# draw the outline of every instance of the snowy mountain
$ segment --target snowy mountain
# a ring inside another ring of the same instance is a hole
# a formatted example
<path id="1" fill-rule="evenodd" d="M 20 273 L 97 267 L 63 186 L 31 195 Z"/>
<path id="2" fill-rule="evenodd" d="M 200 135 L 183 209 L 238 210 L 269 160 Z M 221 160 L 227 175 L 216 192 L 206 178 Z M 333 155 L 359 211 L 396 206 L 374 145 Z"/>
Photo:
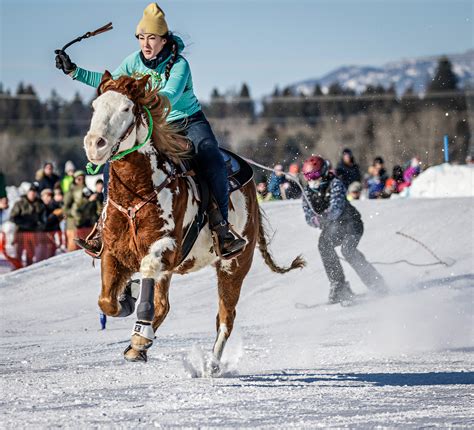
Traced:
<path id="1" fill-rule="evenodd" d="M 214 340 L 217 303 L 215 271 L 210 267 L 194 274 L 174 277 L 170 292 L 171 311 L 158 333 L 146 364 L 125 362 L 121 355 L 129 340 L 134 318 L 109 319 L 107 330 L 100 332 L 97 302 L 100 285 L 100 268 L 91 266 L 91 259 L 80 251 L 63 255 L 0 277 L 1 313 L 0 381 L 2 428 L 275 428 L 472 427 L 473 421 L 472 396 L 473 372 L 472 295 L 474 282 L 472 236 L 473 198 L 442 199 L 368 200 L 355 202 L 362 214 L 366 231 L 359 247 L 370 261 L 392 262 L 403 259 L 412 262 L 377 266 L 393 292 L 388 297 L 345 308 L 325 305 L 329 287 L 317 250 L 318 231 L 306 225 L 299 200 L 263 205 L 276 232 L 271 247 L 275 258 L 283 264 L 301 252 L 308 260 L 307 268 L 283 276 L 271 273 L 258 254 L 245 282 L 237 309 L 236 326 L 223 357 L 229 371 L 221 378 L 192 378 L 199 375 Z M 412 264 L 438 263 L 421 245 L 397 234 L 397 230 L 410 235 L 424 243 L 450 267 L 440 264 L 418 267 Z M 353 271 L 344 264 L 348 279 L 357 293 L 367 291 Z"/>
<path id="2" fill-rule="evenodd" d="M 388 63 L 380 67 L 368 66 L 343 66 L 317 79 L 309 79 L 289 86 L 296 94 L 301 93 L 310 95 L 318 83 L 325 93 L 332 83 L 338 82 L 345 88 L 354 90 L 359 93 L 365 90 L 368 85 L 374 86 L 381 85 L 387 88 L 394 84 L 398 95 L 402 94 L 412 86 L 416 93 L 421 93 L 425 91 L 426 82 L 434 75 L 440 56 L 408 59 Z M 460 86 L 465 87 L 474 81 L 474 48 L 462 54 L 447 55 L 453 66 L 453 70 L 458 77 Z"/>

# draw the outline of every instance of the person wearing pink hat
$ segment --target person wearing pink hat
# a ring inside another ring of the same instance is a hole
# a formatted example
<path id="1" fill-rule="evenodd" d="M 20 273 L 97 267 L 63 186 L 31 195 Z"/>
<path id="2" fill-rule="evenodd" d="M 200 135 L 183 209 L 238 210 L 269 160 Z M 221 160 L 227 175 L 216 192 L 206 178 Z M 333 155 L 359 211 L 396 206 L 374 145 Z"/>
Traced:
<path id="1" fill-rule="evenodd" d="M 343 257 L 354 269 L 362 281 L 370 290 L 380 294 L 386 293 L 387 288 L 383 278 L 380 274 L 366 259 L 362 252 L 356 248 L 363 234 L 364 228 L 360 213 L 346 198 L 346 188 L 341 180 L 330 171 L 330 162 L 319 156 L 312 156 L 305 161 L 302 170 L 306 183 L 304 188 L 303 209 L 307 223 L 312 227 L 321 229 L 318 246 L 324 267 L 330 283 L 329 304 L 350 302 L 354 298 L 354 294 L 347 281 L 338 255 L 335 248 L 340 246 Z"/>

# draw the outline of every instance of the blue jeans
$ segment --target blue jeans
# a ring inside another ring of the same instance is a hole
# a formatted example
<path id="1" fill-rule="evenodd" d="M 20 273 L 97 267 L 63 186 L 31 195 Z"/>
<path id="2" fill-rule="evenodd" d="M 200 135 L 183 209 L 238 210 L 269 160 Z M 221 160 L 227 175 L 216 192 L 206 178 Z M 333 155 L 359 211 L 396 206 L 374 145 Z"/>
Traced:
<path id="1" fill-rule="evenodd" d="M 182 130 L 182 134 L 188 138 L 193 144 L 195 152 L 194 158 L 197 164 L 200 173 L 209 184 L 210 190 L 213 195 L 225 221 L 228 221 L 228 206 L 229 196 L 226 164 L 220 151 L 218 143 L 214 135 L 210 125 L 202 111 L 199 111 L 184 120 L 176 121 L 172 123 Z M 104 179 L 104 201 L 107 201 L 109 174 L 109 163 L 107 162 L 104 167 L 103 173 Z"/>
<path id="2" fill-rule="evenodd" d="M 183 129 L 182 134 L 186 136 L 193 144 L 195 152 L 194 159 L 196 161 L 199 172 L 207 182 L 225 221 L 228 221 L 228 210 L 229 194 L 226 164 L 210 125 L 202 111 L 199 111 L 182 121 L 178 121 L 171 123 Z"/>

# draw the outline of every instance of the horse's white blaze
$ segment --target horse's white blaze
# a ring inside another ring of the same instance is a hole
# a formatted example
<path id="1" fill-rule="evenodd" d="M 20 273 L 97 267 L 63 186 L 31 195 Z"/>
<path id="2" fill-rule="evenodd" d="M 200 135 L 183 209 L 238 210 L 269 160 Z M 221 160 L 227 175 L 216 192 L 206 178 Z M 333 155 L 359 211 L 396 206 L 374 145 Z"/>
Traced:
<path id="1" fill-rule="evenodd" d="M 171 190 L 167 188 L 163 188 L 157 195 L 157 202 L 163 212 L 161 218 L 165 224 L 164 230 L 169 232 L 173 230 L 175 226 L 175 222 L 172 211 L 173 207 L 173 194 Z M 158 187 L 166 180 L 168 173 L 158 168 L 157 153 L 155 149 L 149 144 L 138 150 L 147 156 L 149 160 L 152 172 L 152 181 L 155 188 Z M 167 166 L 170 170 L 171 168 L 167 162 Z"/>
<path id="2" fill-rule="evenodd" d="M 94 112 L 91 121 L 90 129 L 84 138 L 84 147 L 89 161 L 98 164 L 104 163 L 110 156 L 111 150 L 116 143 L 124 134 L 134 120 L 133 107 L 133 102 L 124 95 L 113 91 L 108 91 L 93 101 Z M 136 137 L 136 129 L 130 136 L 121 143 L 119 149 L 121 151 L 130 148 L 135 144 Z M 99 138 L 105 139 L 106 144 L 102 148 L 97 148 L 97 142 Z"/>
<path id="3" fill-rule="evenodd" d="M 150 247 L 149 254 L 142 259 L 140 268 L 140 272 L 144 278 L 152 278 L 157 279 L 161 276 L 165 274 L 162 262 L 162 258 L 163 254 L 167 251 L 172 251 L 176 248 L 176 244 L 175 240 L 169 237 L 164 237 L 154 242 Z"/>

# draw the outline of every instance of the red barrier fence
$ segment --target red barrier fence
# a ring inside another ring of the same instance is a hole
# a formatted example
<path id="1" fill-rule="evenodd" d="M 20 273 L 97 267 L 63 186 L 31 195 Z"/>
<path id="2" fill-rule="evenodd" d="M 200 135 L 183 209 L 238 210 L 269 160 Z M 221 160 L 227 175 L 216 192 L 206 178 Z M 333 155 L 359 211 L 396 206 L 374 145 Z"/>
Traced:
<path id="1" fill-rule="evenodd" d="M 0 232 L 0 252 L 10 264 L 14 270 L 27 266 L 54 256 L 62 252 L 77 250 L 72 238 L 78 237 L 85 238 L 91 230 L 91 228 L 81 228 L 65 232 L 61 231 L 45 232 L 16 232 L 11 238 L 11 235 L 7 236 L 4 232 Z"/>

